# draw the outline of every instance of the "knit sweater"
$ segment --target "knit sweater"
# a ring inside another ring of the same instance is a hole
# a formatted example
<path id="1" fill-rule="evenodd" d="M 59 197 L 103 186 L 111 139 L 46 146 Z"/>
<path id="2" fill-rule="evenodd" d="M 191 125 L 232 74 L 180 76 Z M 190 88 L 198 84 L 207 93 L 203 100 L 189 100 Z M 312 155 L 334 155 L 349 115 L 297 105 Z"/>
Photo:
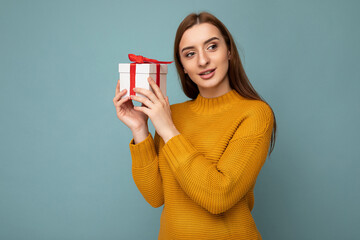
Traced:
<path id="1" fill-rule="evenodd" d="M 254 188 L 257 177 L 267 157 L 273 126 L 273 114 L 271 109 L 264 101 L 246 99 L 233 89 L 227 93 L 221 96 L 213 98 L 204 98 L 199 93 L 196 99 L 171 105 L 172 118 L 175 126 L 180 133 L 169 140 L 166 144 L 156 131 L 153 139 L 151 132 L 142 142 L 135 144 L 133 138 L 129 145 L 132 158 L 132 174 L 135 183 L 144 198 L 152 207 L 157 208 L 164 205 L 160 220 L 160 228 L 158 239 L 170 240 L 231 239 L 262 239 L 251 214 L 254 203 Z"/>

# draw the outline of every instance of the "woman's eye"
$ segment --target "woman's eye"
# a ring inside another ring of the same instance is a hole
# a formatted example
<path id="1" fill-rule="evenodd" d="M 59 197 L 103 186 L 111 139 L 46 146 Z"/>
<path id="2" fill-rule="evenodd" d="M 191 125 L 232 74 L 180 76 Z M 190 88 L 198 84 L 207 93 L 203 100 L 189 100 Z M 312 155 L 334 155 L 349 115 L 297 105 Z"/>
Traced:
<path id="1" fill-rule="evenodd" d="M 212 45 L 208 48 L 216 49 L 217 47 L 217 45 L 215 44 Z"/>
<path id="2" fill-rule="evenodd" d="M 184 56 L 189 57 L 193 56 L 193 54 L 192 56 L 193 52 L 189 52 L 191 53 L 188 53 Z"/>

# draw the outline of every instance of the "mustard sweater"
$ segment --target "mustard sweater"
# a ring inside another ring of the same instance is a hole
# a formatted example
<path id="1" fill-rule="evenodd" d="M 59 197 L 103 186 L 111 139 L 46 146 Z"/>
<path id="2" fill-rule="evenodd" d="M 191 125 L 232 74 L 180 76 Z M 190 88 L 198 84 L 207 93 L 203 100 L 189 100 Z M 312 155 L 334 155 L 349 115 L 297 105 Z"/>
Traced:
<path id="1" fill-rule="evenodd" d="M 251 214 L 254 203 L 254 188 L 257 177 L 267 157 L 273 128 L 273 115 L 270 107 L 264 101 L 247 99 L 239 95 L 234 89 L 224 95 L 214 98 L 204 98 L 199 94 L 196 99 L 171 105 L 172 118 L 175 125 L 180 134 L 173 137 L 166 144 L 156 131 L 153 139 L 151 133 L 142 142 L 135 144 L 133 138 L 129 144 L 132 160 L 132 173 L 135 184 L 145 199 L 152 207 L 157 208 L 164 204 L 160 221 L 160 228 L 158 239 L 175 240 L 228 239 L 262 239 Z"/>

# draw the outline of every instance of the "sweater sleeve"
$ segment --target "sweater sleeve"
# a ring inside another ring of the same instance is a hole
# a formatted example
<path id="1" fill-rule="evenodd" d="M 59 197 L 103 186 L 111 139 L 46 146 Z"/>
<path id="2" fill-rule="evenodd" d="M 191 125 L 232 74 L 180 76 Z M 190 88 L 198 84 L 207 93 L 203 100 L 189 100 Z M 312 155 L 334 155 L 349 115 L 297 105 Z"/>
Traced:
<path id="1" fill-rule="evenodd" d="M 271 138 L 273 123 L 273 116 L 270 106 L 263 111 L 258 109 L 247 115 L 237 129 L 233 137 L 229 142 L 225 150 L 216 163 L 210 161 L 193 146 L 190 141 L 181 134 L 175 136 L 168 141 L 162 149 L 172 172 L 185 193 L 195 202 L 213 214 L 219 214 L 225 212 L 237 203 L 254 186 L 257 177 L 266 159 Z"/>
<path id="2" fill-rule="evenodd" d="M 140 143 L 134 144 L 134 139 L 131 140 L 129 145 L 132 158 L 132 173 L 134 181 L 139 190 L 145 199 L 152 207 L 157 208 L 163 205 L 164 201 L 164 196 L 163 191 L 162 180 L 158 164 L 159 164 L 158 159 L 159 136 L 155 131 L 155 137 L 153 140 L 151 133 Z"/>

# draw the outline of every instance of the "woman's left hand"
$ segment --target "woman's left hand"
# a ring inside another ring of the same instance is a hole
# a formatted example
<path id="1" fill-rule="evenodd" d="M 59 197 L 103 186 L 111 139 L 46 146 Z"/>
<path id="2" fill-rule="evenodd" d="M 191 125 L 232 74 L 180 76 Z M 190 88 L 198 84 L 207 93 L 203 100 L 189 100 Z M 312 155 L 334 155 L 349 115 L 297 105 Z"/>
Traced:
<path id="1" fill-rule="evenodd" d="M 170 105 L 167 97 L 165 98 L 162 93 L 160 89 L 152 78 L 148 76 L 148 81 L 155 94 L 151 91 L 143 88 L 135 88 L 134 91 L 143 95 L 147 97 L 147 98 L 132 95 L 131 99 L 142 103 L 142 107 L 134 106 L 134 110 L 140 111 L 147 115 L 151 120 L 155 128 L 157 133 L 162 137 L 165 143 L 173 137 L 180 134 L 176 128 L 172 120 L 171 113 Z"/>

